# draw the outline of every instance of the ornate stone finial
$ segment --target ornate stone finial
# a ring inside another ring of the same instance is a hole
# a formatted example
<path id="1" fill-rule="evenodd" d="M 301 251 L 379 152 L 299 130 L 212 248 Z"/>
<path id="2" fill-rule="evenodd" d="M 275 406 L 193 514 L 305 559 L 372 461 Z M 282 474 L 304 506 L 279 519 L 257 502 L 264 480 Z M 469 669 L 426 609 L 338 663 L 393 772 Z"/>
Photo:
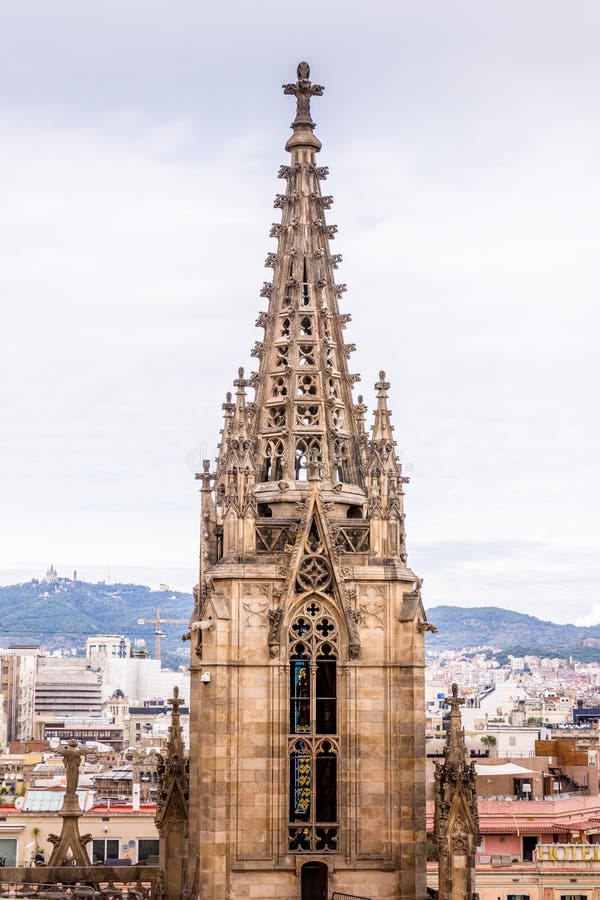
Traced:
<path id="1" fill-rule="evenodd" d="M 166 882 L 161 897 L 184 897 L 184 870 L 180 862 L 186 850 L 185 839 L 189 814 L 188 803 L 189 779 L 188 764 L 184 756 L 184 750 L 180 720 L 179 708 L 185 701 L 179 697 L 179 689 L 174 685 L 173 696 L 166 701 L 172 706 L 166 757 L 159 755 L 157 804 L 155 821 L 160 838 L 159 863 L 164 872 Z"/>
<path id="2" fill-rule="evenodd" d="M 297 100 L 297 108 L 296 117 L 292 125 L 293 129 L 297 126 L 308 126 L 312 129 L 315 125 L 310 113 L 310 96 L 321 96 L 324 90 L 323 86 L 311 83 L 310 78 L 310 68 L 307 62 L 300 62 L 297 68 L 297 76 L 298 80 L 296 83 L 283 85 L 283 94 L 296 96 Z"/>
<path id="3" fill-rule="evenodd" d="M 78 800 L 77 791 L 81 759 L 87 754 L 88 750 L 85 746 L 79 746 L 77 740 L 71 738 L 67 743 L 60 746 L 57 752 L 62 756 L 66 771 L 66 789 L 63 804 L 59 814 L 62 818 L 62 827 L 60 836 L 49 835 L 48 839 L 54 846 L 49 862 L 50 867 L 73 863 L 80 866 L 86 866 L 90 864 L 85 844 L 92 838 L 87 835 L 79 836 L 78 820 L 83 814 Z"/>
<path id="4" fill-rule="evenodd" d="M 445 748 L 445 758 L 447 763 L 451 763 L 457 766 L 464 767 L 466 752 L 461 720 L 460 706 L 464 704 L 464 698 L 458 696 L 458 685 L 453 683 L 451 689 L 451 696 L 445 698 L 445 702 L 450 708 L 450 719 Z"/>
<path id="5" fill-rule="evenodd" d="M 81 759 L 89 751 L 84 747 L 79 747 L 76 739 L 72 738 L 65 744 L 58 748 L 57 752 L 62 756 L 66 771 L 67 776 L 65 798 L 77 796 L 77 790 Z"/>
<path id="6" fill-rule="evenodd" d="M 464 704 L 464 698 L 458 697 L 458 687 L 457 683 L 453 683 L 451 687 L 451 696 L 446 698 L 445 697 L 445 702 L 450 706 L 451 714 L 455 716 L 460 714 L 460 705 Z"/>
<path id="7" fill-rule="evenodd" d="M 237 394 L 245 393 L 244 389 L 249 385 L 249 381 L 244 377 L 245 371 L 243 367 L 238 367 L 238 378 L 234 380 L 234 386 L 238 388 Z"/>
<path id="8" fill-rule="evenodd" d="M 374 413 L 374 419 L 372 435 L 373 442 L 389 442 L 392 437 L 393 428 L 391 424 L 390 413 L 387 404 L 388 393 L 390 386 L 390 382 L 386 381 L 386 374 L 382 369 L 379 373 L 379 381 L 375 383 L 377 402 L 377 407 Z"/>
<path id="9" fill-rule="evenodd" d="M 379 381 L 375 384 L 375 388 L 377 391 L 377 397 L 382 399 L 387 398 L 388 394 L 387 393 L 390 387 L 390 383 L 386 381 L 386 373 L 383 369 L 379 373 Z"/>
<path id="10" fill-rule="evenodd" d="M 317 448 L 311 448 L 307 462 L 304 464 L 307 471 L 307 481 L 321 481 L 321 462 L 319 458 L 319 454 Z"/>
<path id="11" fill-rule="evenodd" d="M 475 855 L 477 846 L 480 841 L 475 766 L 466 762 L 466 753 L 459 706 L 465 701 L 458 695 L 458 685 L 454 682 L 451 687 L 451 695 L 444 700 L 450 707 L 450 724 L 446 739 L 443 762 L 436 765 L 434 796 L 435 800 L 434 815 L 434 833 L 439 852 L 438 877 L 438 900 L 462 900 L 475 897 Z"/>
<path id="12" fill-rule="evenodd" d="M 172 706 L 172 717 L 179 717 L 179 707 L 183 705 L 185 701 L 179 697 L 179 687 L 174 685 L 173 692 L 173 697 L 167 699 L 167 703 Z"/>
<path id="13" fill-rule="evenodd" d="M 211 491 L 211 484 L 214 479 L 214 474 L 210 472 L 210 460 L 205 458 L 202 462 L 202 472 L 195 475 L 195 479 L 202 482 L 201 491 Z"/>

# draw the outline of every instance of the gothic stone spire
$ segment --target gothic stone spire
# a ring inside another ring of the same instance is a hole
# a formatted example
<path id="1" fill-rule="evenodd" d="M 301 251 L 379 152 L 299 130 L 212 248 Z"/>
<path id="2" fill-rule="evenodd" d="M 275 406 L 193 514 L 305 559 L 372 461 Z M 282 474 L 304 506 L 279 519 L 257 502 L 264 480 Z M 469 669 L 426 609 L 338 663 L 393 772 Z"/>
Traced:
<path id="1" fill-rule="evenodd" d="M 310 98 L 323 95 L 323 86 L 311 83 L 309 65 L 300 62 L 297 82 L 283 86 L 284 93 L 296 97 L 296 114 L 286 148 L 291 155 L 290 163 L 280 167 L 279 175 L 285 182 L 285 192 L 276 195 L 274 206 L 281 211 L 281 221 L 272 225 L 271 236 L 277 239 L 277 248 L 267 254 L 265 265 L 273 271 L 272 280 L 264 282 L 261 294 L 269 303 L 259 315 L 255 324 L 265 331 L 250 352 L 258 361 L 258 369 L 245 379 L 243 369 L 235 381 L 235 403 L 228 393 L 214 489 L 214 502 L 206 496 L 207 541 L 220 558 L 232 559 L 246 556 L 261 546 L 261 535 L 255 532 L 256 519 L 296 517 L 295 503 L 306 500 L 309 483 L 320 482 L 324 501 L 334 504 L 335 516 L 364 518 L 370 511 L 372 518 L 368 544 L 372 557 L 406 560 L 404 536 L 403 487 L 405 480 L 395 453 L 384 371 L 377 382 L 377 406 L 371 438 L 365 433 L 365 407 L 361 396 L 355 405 L 352 390 L 360 376 L 349 372 L 348 359 L 355 346 L 345 341 L 345 328 L 352 317 L 338 308 L 347 286 L 336 283 L 335 276 L 342 255 L 331 253 L 330 244 L 338 228 L 325 220 L 334 198 L 321 192 L 321 184 L 329 171 L 315 162 L 322 143 L 315 137 Z M 255 388 L 254 402 L 246 403 L 246 386 Z M 265 545 L 274 546 L 270 537 Z"/>
<path id="2" fill-rule="evenodd" d="M 271 234 L 278 239 L 277 250 L 267 255 L 266 265 L 273 268 L 273 280 L 264 284 L 261 294 L 268 299 L 268 310 L 260 315 L 258 324 L 265 329 L 264 341 L 256 343 L 253 353 L 259 357 L 260 365 L 254 380 L 257 388 L 255 430 L 259 460 L 263 461 L 258 473 L 258 483 L 304 482 L 317 460 L 324 482 L 350 484 L 362 491 L 364 487 L 356 417 L 352 401 L 352 385 L 359 377 L 348 372 L 347 359 L 355 346 L 345 343 L 343 331 L 350 316 L 340 314 L 339 301 L 347 286 L 335 283 L 334 270 L 342 257 L 331 254 L 329 245 L 338 228 L 327 224 L 325 216 L 334 199 L 321 193 L 320 182 L 327 177 L 327 169 L 316 165 L 315 156 L 321 146 L 313 132 L 314 124 L 310 111 L 310 97 L 323 94 L 323 87 L 310 83 L 308 64 L 299 64 L 297 83 L 284 86 L 284 93 L 297 96 L 297 114 L 292 126 L 294 133 L 285 146 L 291 154 L 290 165 L 283 165 L 278 174 L 286 183 L 285 193 L 276 195 L 275 207 L 281 210 L 281 222 L 273 225 Z"/>
<path id="3" fill-rule="evenodd" d="M 330 856 L 334 863 L 319 862 L 319 879 L 335 866 L 338 889 L 352 895 L 364 894 L 365 878 L 375 878 L 381 894 L 411 900 L 425 896 L 424 833 L 424 613 L 418 580 L 407 565 L 404 551 L 401 472 L 394 453 L 385 375 L 378 384 L 378 409 L 373 437 L 366 435 L 364 400 L 352 397 L 357 375 L 350 374 L 347 360 L 354 347 L 344 339 L 350 316 L 339 309 L 345 286 L 334 279 L 342 257 L 329 249 L 337 228 L 326 221 L 333 199 L 320 191 L 328 169 L 317 164 L 318 141 L 310 105 L 324 90 L 311 82 L 308 65 L 299 64 L 297 82 L 283 87 L 297 107 L 286 148 L 291 157 L 278 173 L 285 186 L 274 200 L 279 214 L 266 264 L 273 274 L 260 291 L 266 303 L 255 324 L 263 330 L 250 353 L 258 362 L 250 377 L 240 373 L 224 407 L 225 418 L 214 485 L 209 465 L 200 476 L 202 490 L 201 577 L 192 621 L 188 884 L 194 896 L 215 900 L 228 896 L 305 894 L 312 871 L 302 859 Z M 254 388 L 253 401 L 245 402 L 247 386 Z M 324 883 L 318 893 L 331 894 Z"/>
<path id="4" fill-rule="evenodd" d="M 186 861 L 186 844 L 189 813 L 188 804 L 189 777 L 182 736 L 179 708 L 185 701 L 179 697 L 179 690 L 176 685 L 173 690 L 173 697 L 167 700 L 172 708 L 168 736 L 166 757 L 159 756 L 157 804 L 155 821 L 160 838 L 160 865 L 166 877 L 167 896 L 175 898 L 183 895 Z"/>
<path id="5" fill-rule="evenodd" d="M 435 796 L 434 829 L 438 849 L 439 885 L 438 896 L 440 900 L 468 900 L 473 897 L 475 890 L 475 851 L 480 839 L 477 803 L 475 763 L 467 763 L 464 736 L 461 721 L 460 706 L 465 700 L 459 697 L 457 684 L 453 684 L 451 695 L 446 701 L 450 708 L 450 719 L 445 746 L 443 763 L 435 766 Z"/>

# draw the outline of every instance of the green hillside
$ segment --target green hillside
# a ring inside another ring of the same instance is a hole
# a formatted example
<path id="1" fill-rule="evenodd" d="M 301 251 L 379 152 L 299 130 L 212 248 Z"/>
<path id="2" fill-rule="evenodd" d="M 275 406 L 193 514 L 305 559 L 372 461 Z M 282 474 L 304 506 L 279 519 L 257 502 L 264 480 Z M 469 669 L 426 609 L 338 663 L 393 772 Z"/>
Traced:
<path id="1" fill-rule="evenodd" d="M 150 656 L 154 654 L 154 624 L 138 625 L 139 618 L 154 620 L 158 607 L 162 618 L 189 619 L 193 605 L 192 594 L 173 591 L 152 591 L 149 587 L 132 584 L 96 584 L 62 578 L 52 583 L 34 580 L 23 584 L 0 587 L 0 646 L 19 643 L 35 643 L 47 651 L 74 648 L 83 653 L 87 637 L 100 633 L 126 635 L 132 642 L 141 637 Z M 437 606 L 428 611 L 428 619 L 438 627 L 438 633 L 427 635 L 427 647 L 432 650 L 456 650 L 484 645 L 496 648 L 503 659 L 507 654 L 570 657 L 585 662 L 600 661 L 600 625 L 587 627 L 557 624 L 528 615 L 495 607 L 468 608 L 453 606 Z M 163 666 L 172 668 L 189 663 L 189 644 L 180 641 L 187 625 L 163 625 L 162 654 Z"/>
<path id="2" fill-rule="evenodd" d="M 567 624 L 557 624 L 525 614 L 493 607 L 466 608 L 453 606 L 438 606 L 428 610 L 428 620 L 438 628 L 438 634 L 428 634 L 428 649 L 453 650 L 486 645 L 516 656 L 531 655 L 567 658 L 571 656 L 578 661 L 587 662 L 600 661 L 600 625 L 584 627 Z"/>
<path id="3" fill-rule="evenodd" d="M 51 584 L 35 580 L 23 584 L 0 587 L 0 641 L 2 646 L 24 642 L 38 644 L 46 650 L 75 648 L 83 654 L 87 637 L 98 633 L 122 634 L 134 641 L 138 638 L 144 638 L 150 657 L 154 652 L 154 624 L 138 625 L 138 618 L 155 619 L 158 607 L 162 618 L 189 619 L 193 605 L 192 594 L 173 591 L 153 591 L 148 587 L 131 584 L 96 584 L 61 578 Z M 185 625 L 164 625 L 161 652 L 163 664 L 172 667 L 188 663 L 189 645 L 182 643 L 181 636 L 187 629 Z"/>

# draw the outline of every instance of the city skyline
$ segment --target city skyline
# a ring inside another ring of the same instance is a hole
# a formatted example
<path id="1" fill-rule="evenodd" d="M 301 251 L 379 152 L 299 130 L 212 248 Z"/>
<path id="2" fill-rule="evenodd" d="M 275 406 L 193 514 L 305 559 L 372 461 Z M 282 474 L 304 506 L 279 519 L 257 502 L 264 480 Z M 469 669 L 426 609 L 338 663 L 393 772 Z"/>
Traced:
<path id="1" fill-rule="evenodd" d="M 556 621 L 600 621 L 598 541 L 600 530 L 599 424 L 593 412 L 600 379 L 595 342 L 600 139 L 595 92 L 600 67 L 594 45 L 600 13 L 591 2 L 570 11 L 558 4 L 531 3 L 526 9 L 491 3 L 481 10 L 464 3 L 424 10 L 382 2 L 360 13 L 335 3 L 319 12 L 319 27 L 299 24 L 292 39 L 285 28 L 291 14 L 268 2 L 257 12 L 235 4 L 236 16 L 182 2 L 169 20 L 158 4 L 104 4 L 101 11 L 62 1 L 43 11 L 26 2 L 5 12 L 0 58 L 3 194 L 0 293 L 9 320 L 2 356 L 4 441 L 1 483 L 4 540 L 0 584 L 42 576 L 51 561 L 64 575 L 150 582 L 190 590 L 196 579 L 200 505 L 192 470 L 203 455 L 214 457 L 223 401 L 240 367 L 257 368 L 249 350 L 262 333 L 254 328 L 267 253 L 275 248 L 268 235 L 290 117 L 289 103 L 273 86 L 293 79 L 298 60 L 308 59 L 314 81 L 326 85 L 315 116 L 334 206 L 327 219 L 340 227 L 332 249 L 345 255 L 337 277 L 349 285 L 341 306 L 354 317 L 346 336 L 358 346 L 351 362 L 371 412 L 379 368 L 386 369 L 399 456 L 410 479 L 406 495 L 408 563 L 423 576 L 425 604 L 498 605 Z"/>

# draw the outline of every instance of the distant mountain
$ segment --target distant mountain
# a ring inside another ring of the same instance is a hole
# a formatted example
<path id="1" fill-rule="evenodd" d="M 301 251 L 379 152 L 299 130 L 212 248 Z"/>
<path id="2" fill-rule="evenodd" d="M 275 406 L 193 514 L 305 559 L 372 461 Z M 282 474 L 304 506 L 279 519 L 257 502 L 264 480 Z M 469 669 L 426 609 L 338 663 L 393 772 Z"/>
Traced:
<path id="1" fill-rule="evenodd" d="M 132 584 L 96 584 L 62 578 L 49 583 L 35 580 L 22 584 L 0 587 L 0 645 L 5 647 L 18 643 L 36 643 L 46 650 L 78 648 L 82 652 L 88 636 L 99 634 L 123 634 L 134 642 L 136 638 L 144 638 L 150 657 L 154 654 L 155 613 L 160 609 L 161 620 L 166 618 L 189 620 L 193 606 L 192 594 L 173 591 L 152 591 L 149 587 Z M 186 625 L 165 625 L 160 629 L 166 634 L 162 639 L 161 653 L 163 664 L 172 667 L 187 663 L 189 659 L 189 645 L 181 642 L 181 635 L 187 630 Z M 152 624 L 138 625 L 139 618 L 152 619 Z"/>
<path id="2" fill-rule="evenodd" d="M 573 658 L 583 662 L 600 662 L 600 625 L 584 627 L 567 624 L 557 624 L 525 614 L 493 607 L 466 608 L 453 606 L 439 606 L 427 610 L 428 620 L 438 628 L 438 634 L 427 634 L 427 648 L 433 650 L 454 650 L 486 645 L 515 656 L 533 655 L 551 657 Z"/>
<path id="3" fill-rule="evenodd" d="M 52 582 L 34 580 L 22 584 L 0 587 L 0 647 L 23 642 L 38 644 L 47 651 L 74 648 L 83 653 L 87 637 L 100 633 L 126 635 L 133 642 L 138 638 L 143 638 L 150 657 L 154 655 L 154 622 L 158 608 L 162 619 L 189 619 L 193 606 L 192 594 L 174 591 L 152 591 L 149 587 L 132 584 L 98 584 L 59 578 Z M 510 654 L 517 656 L 530 655 L 569 658 L 589 662 L 600 662 L 600 625 L 587 627 L 557 624 L 528 615 L 494 607 L 465 608 L 454 606 L 438 606 L 428 610 L 428 620 L 438 628 L 438 634 L 427 634 L 427 647 L 431 650 L 457 650 L 485 645 L 497 648 L 503 658 Z M 189 644 L 181 642 L 181 636 L 187 629 L 185 624 L 172 625 L 164 624 L 161 651 L 163 665 L 173 668 L 189 662 Z M 138 625 L 140 618 L 152 620 L 150 624 Z"/>

